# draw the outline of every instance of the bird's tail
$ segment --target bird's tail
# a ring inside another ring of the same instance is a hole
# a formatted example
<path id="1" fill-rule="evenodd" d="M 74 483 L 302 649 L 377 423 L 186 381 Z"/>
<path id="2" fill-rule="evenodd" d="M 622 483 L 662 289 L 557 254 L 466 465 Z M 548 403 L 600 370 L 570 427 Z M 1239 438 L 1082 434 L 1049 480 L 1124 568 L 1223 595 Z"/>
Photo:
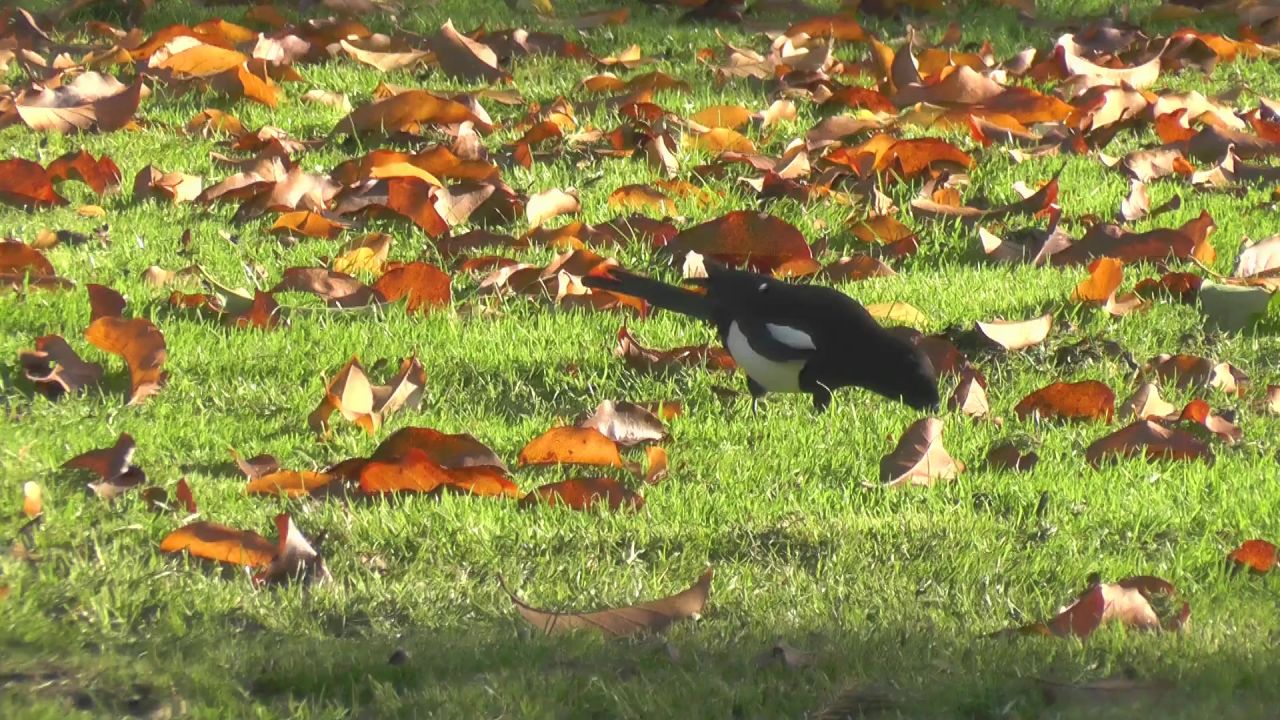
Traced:
<path id="1" fill-rule="evenodd" d="M 582 278 L 582 283 L 589 288 L 600 289 L 641 298 L 656 307 L 706 320 L 712 320 L 712 307 L 705 294 L 638 275 L 616 267 L 603 267 L 595 270 Z"/>

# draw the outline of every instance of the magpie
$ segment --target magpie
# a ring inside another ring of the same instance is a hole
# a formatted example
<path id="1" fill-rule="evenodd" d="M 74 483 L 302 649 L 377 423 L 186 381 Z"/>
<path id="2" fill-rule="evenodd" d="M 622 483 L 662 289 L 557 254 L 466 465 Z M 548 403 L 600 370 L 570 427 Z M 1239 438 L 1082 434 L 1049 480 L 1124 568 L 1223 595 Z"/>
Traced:
<path id="1" fill-rule="evenodd" d="M 697 290 L 669 284 L 613 267 L 601 266 L 582 279 L 585 286 L 642 298 L 653 306 L 714 323 L 725 348 L 745 373 L 754 409 L 767 392 L 797 392 L 810 394 L 819 413 L 829 406 L 834 389 L 855 385 L 920 410 L 936 408 L 939 402 L 937 377 L 931 363 L 920 349 L 881 326 L 860 303 L 833 288 L 787 282 L 754 272 L 732 269 L 718 263 L 706 262 L 707 277 L 688 280 Z"/>

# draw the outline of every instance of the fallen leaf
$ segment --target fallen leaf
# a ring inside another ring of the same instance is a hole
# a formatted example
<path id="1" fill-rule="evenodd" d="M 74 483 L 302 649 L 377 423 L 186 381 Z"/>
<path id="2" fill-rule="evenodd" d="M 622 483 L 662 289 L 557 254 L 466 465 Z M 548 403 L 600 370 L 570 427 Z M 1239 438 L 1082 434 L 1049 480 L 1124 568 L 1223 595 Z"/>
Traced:
<path id="1" fill-rule="evenodd" d="M 406 313 L 425 312 L 447 306 L 452 302 L 451 277 L 432 264 L 414 261 L 389 270 L 372 285 L 374 291 L 388 303 L 406 299 Z"/>
<path id="2" fill-rule="evenodd" d="M 681 367 L 704 367 L 715 370 L 730 371 L 736 369 L 736 365 L 730 355 L 722 348 L 705 345 L 677 347 L 670 350 L 658 350 L 645 347 L 639 344 L 624 326 L 618 331 L 614 355 L 621 358 L 631 368 L 642 372 L 659 373 L 669 371 Z"/>
<path id="3" fill-rule="evenodd" d="M 431 461 L 447 469 L 477 466 L 495 466 L 505 470 L 506 466 L 494 451 L 468 433 L 448 434 L 429 428 L 415 427 L 406 427 L 395 432 L 380 444 L 371 456 L 372 460 L 392 460 L 404 457 L 412 449 L 420 450 Z"/>
<path id="4" fill-rule="evenodd" d="M 261 454 L 244 460 L 235 449 L 231 449 L 230 453 L 237 466 L 251 482 L 262 476 L 274 473 L 280 470 L 279 464 L 275 457 L 269 454 Z"/>
<path id="5" fill-rule="evenodd" d="M 1277 565 L 1277 547 L 1269 541 L 1258 539 L 1252 539 L 1244 542 L 1228 556 L 1231 561 L 1256 573 L 1263 574 L 1271 571 Z"/>
<path id="6" fill-rule="evenodd" d="M 427 46 L 435 55 L 440 68 L 446 75 L 469 81 L 479 81 L 488 84 L 510 81 L 510 75 L 498 67 L 498 58 L 493 49 L 458 32 L 449 19 L 437 33 L 427 39 Z"/>
<path id="7" fill-rule="evenodd" d="M 144 87 L 140 79 L 127 87 L 112 77 L 89 71 L 78 75 L 71 83 L 52 88 L 43 86 L 19 93 L 13 102 L 13 107 L 21 121 L 33 130 L 57 132 L 67 134 L 95 129 L 100 132 L 109 132 L 121 129 L 130 123 L 143 95 Z"/>
<path id="8" fill-rule="evenodd" d="M 359 472 L 359 488 L 367 495 L 384 494 L 402 492 L 433 493 L 448 489 L 481 496 L 518 497 L 518 490 L 500 467 L 489 465 L 474 465 L 455 468 L 445 468 L 432 461 L 424 451 L 418 448 L 409 448 L 402 456 L 391 460 L 369 460 Z"/>
<path id="9" fill-rule="evenodd" d="M 574 464 L 624 467 L 617 443 L 594 428 L 566 427 L 557 427 L 549 430 L 531 441 L 519 452 L 518 465 Z"/>
<path id="10" fill-rule="evenodd" d="M 581 613 L 548 611 L 533 608 L 511 594 L 511 599 L 521 616 L 532 625 L 550 636 L 576 630 L 593 630 L 610 637 L 622 637 L 640 633 L 662 633 L 675 622 L 699 616 L 708 598 L 713 574 L 709 568 L 692 587 L 672 596 L 636 605 Z"/>
<path id="11" fill-rule="evenodd" d="M 154 199 L 164 199 L 176 204 L 193 201 L 202 194 L 203 182 L 200 177 L 178 172 L 163 172 L 147 164 L 135 177 L 133 188 L 133 199 L 138 202 Z"/>
<path id="12" fill-rule="evenodd" d="M 986 461 L 987 466 L 993 469 L 1020 472 L 1030 472 L 1038 462 L 1039 456 L 1034 452 L 1025 453 L 1014 443 L 1006 441 L 991 447 L 987 454 Z"/>
<path id="13" fill-rule="evenodd" d="M 76 152 L 69 152 L 57 158 L 48 165 L 46 172 L 50 179 L 55 181 L 76 178 L 86 183 L 97 195 L 103 195 L 119 186 L 122 179 L 121 171 L 111 158 L 104 155 L 96 159 L 82 149 Z"/>
<path id="14" fill-rule="evenodd" d="M 734 266 L 745 265 L 759 272 L 771 272 L 785 262 L 799 258 L 813 258 L 813 251 L 799 230 L 789 223 L 768 214 L 744 210 L 731 212 L 723 216 L 694 226 L 680 232 L 665 245 L 665 250 L 680 262 L 690 250 Z"/>
<path id="15" fill-rule="evenodd" d="M 1153 358 L 1143 367 L 1142 376 L 1154 375 L 1163 382 L 1172 382 L 1177 388 L 1188 389 L 1215 388 L 1227 394 L 1238 394 L 1247 383 L 1249 378 L 1243 372 L 1226 362 L 1216 363 L 1205 357 L 1186 354 L 1173 355 L 1165 353 Z"/>
<path id="16" fill-rule="evenodd" d="M 665 449 L 657 445 L 646 446 L 646 468 L 644 478 L 645 484 L 652 485 L 657 484 L 667 477 L 669 470 L 668 455 Z"/>
<path id="17" fill-rule="evenodd" d="M 331 134 L 389 133 L 415 131 L 421 124 L 442 125 L 454 125 L 469 121 L 475 123 L 476 127 L 488 130 L 493 126 L 477 116 L 465 105 L 457 101 L 435 95 L 424 90 L 410 90 L 358 107 L 338 122 Z"/>
<path id="18" fill-rule="evenodd" d="M 380 423 L 380 419 L 374 412 L 372 386 L 357 358 L 353 357 L 338 372 L 328 384 L 324 398 L 314 411 L 308 416 L 308 425 L 314 431 L 321 434 L 328 434 L 330 428 L 329 419 L 333 412 L 339 412 L 343 418 L 360 426 L 370 434 L 374 434 Z"/>
<path id="19" fill-rule="evenodd" d="M 1105 223 L 1093 226 L 1079 241 L 1049 258 L 1054 265 L 1082 264 L 1096 257 L 1105 256 L 1132 263 L 1144 260 L 1161 261 L 1168 258 L 1183 259 L 1195 258 L 1205 262 L 1213 261 L 1213 248 L 1207 238 L 1217 226 L 1206 210 L 1179 228 L 1160 228 L 1141 233 L 1133 233 Z"/>
<path id="20" fill-rule="evenodd" d="M 89 484 L 89 488 L 99 497 L 105 500 L 110 500 L 145 483 L 146 475 L 140 468 L 132 463 L 133 457 L 136 450 L 136 443 L 131 435 L 122 432 L 112 447 L 92 450 L 76 456 L 62 464 L 62 469 L 78 469 L 87 471 L 99 477 L 98 481 Z"/>
<path id="21" fill-rule="evenodd" d="M 1200 459 L 1212 465 L 1214 457 L 1212 451 L 1204 441 L 1183 430 L 1168 428 L 1152 420 L 1142 419 L 1097 440 L 1086 448 L 1085 457 L 1088 464 L 1098 467 L 1106 460 L 1116 457 L 1130 457 L 1141 455 L 1150 461 L 1161 459 L 1186 460 Z"/>
<path id="22" fill-rule="evenodd" d="M 621 509 L 638 510 L 644 506 L 644 498 L 616 481 L 605 477 L 577 478 L 544 485 L 531 491 L 521 499 L 520 504 L 526 507 L 538 505 L 562 506 L 581 511 L 589 510 L 597 503 L 604 503 L 610 511 L 617 511 Z"/>
<path id="23" fill-rule="evenodd" d="M 182 527 L 170 533 L 161 541 L 160 552 L 173 553 L 185 552 L 196 557 L 223 563 L 253 567 L 264 567 L 270 564 L 276 554 L 276 545 L 254 532 L 239 530 L 207 521 L 199 521 Z"/>
<path id="24" fill-rule="evenodd" d="M 253 577 L 255 583 L 277 582 L 286 580 L 297 579 L 307 581 L 328 581 L 330 576 L 321 556 L 296 527 L 288 513 L 282 513 L 275 517 L 278 538 L 271 561 Z"/>
<path id="25" fill-rule="evenodd" d="M 1023 321 L 1007 321 L 999 320 L 976 323 L 977 330 L 983 336 L 1006 350 L 1015 351 L 1038 345 L 1046 339 L 1053 324 L 1053 314 L 1046 314 L 1037 318 Z"/>
<path id="26" fill-rule="evenodd" d="M 1122 418 L 1132 418 L 1138 420 L 1160 418 L 1166 417 L 1177 412 L 1177 408 L 1160 397 L 1158 387 L 1151 383 L 1144 383 L 1122 404 L 1120 414 Z"/>
<path id="27" fill-rule="evenodd" d="M 287 235 L 299 235 L 309 237 L 331 239 L 336 237 L 347 227 L 346 223 L 334 219 L 317 212 L 304 210 L 282 213 L 269 229 L 270 232 Z"/>
<path id="28" fill-rule="evenodd" d="M 527 221 L 531 227 L 538 227 L 550 219 L 561 215 L 575 214 L 581 209 L 577 191 L 571 188 L 567 191 L 555 188 L 530 195 L 525 207 Z"/>
<path id="29" fill-rule="evenodd" d="M 335 476 L 322 472 L 281 470 L 250 479 L 244 488 L 247 495 L 281 495 L 291 498 L 305 497 L 315 495 L 334 486 L 340 480 Z"/>
<path id="30" fill-rule="evenodd" d="M 127 397 L 127 404 L 136 405 L 158 392 L 168 379 L 168 374 L 162 369 L 167 357 L 165 339 L 159 329 L 146 318 L 127 319 L 114 316 L 105 316 L 94 319 L 85 331 L 86 340 L 101 350 L 121 357 L 129 368 L 130 376 L 130 391 Z"/>
<path id="31" fill-rule="evenodd" d="M 68 201 L 57 193 L 53 186 L 51 176 L 37 163 L 19 158 L 13 158 L 0 161 L 0 201 L 18 207 L 31 208 L 52 207 L 66 205 Z"/>
<path id="32" fill-rule="evenodd" d="M 880 459 L 880 479 L 885 486 L 896 487 L 907 485 L 918 485 L 929 486 L 940 480 L 951 480 L 964 470 L 964 464 L 953 459 L 942 444 L 942 420 L 930 417 L 916 421 L 905 430 L 894 450 Z"/>
<path id="33" fill-rule="evenodd" d="M 97 384 L 101 379 L 104 370 L 98 363 L 84 362 L 62 337 L 55 335 L 38 337 L 34 342 L 35 349 L 20 351 L 18 357 L 24 376 L 33 383 L 37 392 L 52 400 L 56 400 L 66 395 Z"/>
<path id="34" fill-rule="evenodd" d="M 1112 583 L 1095 583 L 1052 619 L 1013 630 L 1013 634 L 1087 638 L 1103 624 L 1117 622 L 1126 627 L 1144 630 L 1180 630 L 1187 624 L 1191 607 L 1185 602 L 1180 603 L 1173 585 L 1154 576 L 1135 576 Z"/>
<path id="35" fill-rule="evenodd" d="M 1115 393 L 1105 384 L 1095 380 L 1087 380 L 1076 382 L 1055 382 L 1028 395 L 1015 406 L 1014 411 L 1021 420 L 1031 417 L 1050 419 L 1055 418 L 1073 420 L 1099 420 L 1110 422 L 1114 414 Z"/>
<path id="36" fill-rule="evenodd" d="M 971 368 L 967 368 L 961 372 L 960 379 L 953 394 L 948 400 L 947 406 L 949 410 L 958 411 L 973 418 L 982 418 L 989 415 L 990 409 L 984 381 L 980 374 Z"/>
<path id="37" fill-rule="evenodd" d="M 1076 302 L 1084 302 L 1105 303 L 1113 299 L 1123 280 L 1123 261 L 1110 257 L 1099 257 L 1089 264 L 1089 276 L 1080 282 L 1073 291 L 1071 299 Z"/>
<path id="38" fill-rule="evenodd" d="M 606 437 L 623 446 L 630 446 L 646 442 L 663 440 L 667 435 L 665 427 L 660 419 L 643 407 L 629 402 L 604 400 L 591 415 L 580 420 L 575 425 L 580 428 L 594 428 Z"/>

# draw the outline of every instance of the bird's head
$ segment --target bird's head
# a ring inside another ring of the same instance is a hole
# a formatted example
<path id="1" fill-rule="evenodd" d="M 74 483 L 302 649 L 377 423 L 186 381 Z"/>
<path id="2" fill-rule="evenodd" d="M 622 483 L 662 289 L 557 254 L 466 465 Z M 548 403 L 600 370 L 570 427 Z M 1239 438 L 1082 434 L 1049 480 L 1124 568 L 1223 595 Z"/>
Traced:
<path id="1" fill-rule="evenodd" d="M 887 397 L 897 399 L 915 410 L 936 410 L 940 403 L 937 374 L 929 358 L 919 347 L 899 337 L 890 336 L 890 340 L 878 355 L 880 360 L 877 367 L 861 384 L 865 387 Z"/>

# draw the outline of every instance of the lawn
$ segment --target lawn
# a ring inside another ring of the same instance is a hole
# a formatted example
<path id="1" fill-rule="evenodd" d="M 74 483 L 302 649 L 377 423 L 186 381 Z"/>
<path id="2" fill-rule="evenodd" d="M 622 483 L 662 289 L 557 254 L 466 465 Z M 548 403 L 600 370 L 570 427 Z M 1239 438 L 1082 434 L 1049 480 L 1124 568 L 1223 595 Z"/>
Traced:
<path id="1" fill-rule="evenodd" d="M 347 111 L 300 100 L 312 88 L 345 94 L 360 107 L 381 81 L 445 93 L 484 85 L 421 67 L 384 72 L 344 57 L 297 65 L 278 107 L 150 82 L 135 129 L 66 135 L 33 131 L 19 122 L 0 131 L 2 155 L 45 163 L 81 147 L 120 166 L 124 189 L 99 199 L 84 183 L 58 184 L 69 205 L 32 212 L 0 203 L 0 235 L 31 242 L 45 229 L 84 233 L 88 242 L 56 244 L 45 256 L 74 289 L 0 293 L 0 529 L 17 547 L 0 558 L 0 715 L 11 718 L 72 717 L 810 717 L 835 706 L 893 717 L 1272 717 L 1280 700 L 1280 578 L 1231 571 L 1226 555 L 1247 538 L 1280 539 L 1280 419 L 1262 409 L 1264 389 L 1280 382 L 1276 320 L 1239 333 L 1208 332 L 1198 306 L 1158 299 L 1149 310 L 1118 317 L 1070 299 L 1086 268 L 993 263 L 983 256 L 976 226 L 912 215 L 922 179 L 880 183 L 919 238 L 918 253 L 889 261 L 898 274 L 838 285 L 863 304 L 905 302 L 919 310 L 924 333 L 1054 314 L 1049 339 L 1022 352 L 969 351 L 988 382 L 992 421 L 941 408 L 946 449 L 968 467 L 954 479 L 925 487 L 881 488 L 879 461 L 920 413 L 862 390 L 844 389 L 820 416 L 805 396 L 772 395 L 754 416 L 743 377 L 696 368 L 659 376 L 635 372 L 611 353 L 623 323 L 651 348 L 716 342 L 713 329 L 675 314 L 565 309 L 540 298 L 488 296 L 417 225 L 392 216 L 364 218 L 335 238 L 283 238 L 268 231 L 277 213 L 237 220 L 235 203 L 136 201 L 131 180 L 145 166 L 197 175 L 210 185 L 235 172 L 209 153 L 233 154 L 224 136 L 185 133 L 182 126 L 207 107 L 228 111 L 252 131 L 268 124 L 313 144 L 293 156 L 303 169 L 321 173 L 390 141 L 328 136 Z M 690 87 L 657 91 L 652 101 L 679 117 L 716 104 L 762 110 L 775 98 L 766 84 L 713 77 L 724 43 L 768 53 L 765 25 L 783 31 L 799 10 L 748 15 L 749 24 L 677 22 L 684 9 L 631 2 L 628 22 L 580 31 L 568 21 L 602 5 L 556 0 L 552 19 L 527 4 L 405 1 L 400 12 L 368 11 L 358 18 L 375 32 L 434 34 L 448 18 L 462 31 L 516 27 L 568 35 L 600 58 L 637 44 L 654 63 L 618 75 L 662 70 Z M 314 470 L 369 453 L 396 429 L 414 426 L 474 435 L 507 462 L 521 491 L 574 476 L 608 474 L 645 495 L 642 510 L 519 508 L 514 501 L 456 494 L 324 499 L 250 496 L 228 450 L 273 454 L 285 469 Z M 1101 380 L 1123 401 L 1140 383 L 1126 357 L 1062 352 L 1076 342 L 1115 340 L 1138 366 L 1160 353 L 1190 353 L 1233 364 L 1252 379 L 1241 395 L 1162 384 L 1161 394 L 1178 408 L 1199 396 L 1234 415 L 1245 436 L 1233 446 L 1212 439 L 1215 461 L 1085 463 L 1084 448 L 1127 423 L 1018 419 L 1012 407 L 1051 381 Z M 143 280 L 145 268 L 198 265 L 224 285 L 268 289 L 286 268 L 324 266 L 367 230 L 391 234 L 390 260 L 433 262 L 453 275 L 450 306 L 411 314 L 401 302 L 365 311 L 330 311 L 307 298 L 283 297 L 288 325 L 247 330 L 169 306 L 170 291 L 198 289 L 196 278 L 160 289 Z M 137 439 L 134 463 L 170 495 L 185 477 L 204 519 L 274 537 L 273 517 L 285 511 L 321 547 L 331 582 L 255 585 L 248 572 L 159 551 L 162 538 L 189 520 L 183 510 L 153 511 L 138 490 L 108 503 L 85 491 L 86 476 L 58 468 L 77 453 L 111 446 L 122 432 Z M 680 401 L 684 412 L 669 422 L 670 475 L 652 486 L 619 469 L 515 467 L 520 448 L 544 431 L 592 410 L 601 400 Z M 965 129 L 910 128 L 905 136 L 941 136 L 976 158 L 962 197 L 1015 202 L 1015 181 L 1034 187 L 1057 176 L 1065 230 L 1074 237 L 1116 214 L 1130 181 L 1091 150 L 1015 161 L 1004 144 L 979 145 Z M 624 213 L 607 202 L 616 188 L 660 178 L 646 161 L 553 150 L 523 167 L 508 160 L 529 108 L 480 99 L 499 128 L 483 141 L 516 192 L 577 188 L 581 211 L 547 223 L 604 222 Z M 820 261 L 867 250 L 847 229 L 869 211 L 863 190 L 845 188 L 854 204 L 825 199 L 761 201 L 739 177 L 760 175 L 741 163 L 715 179 L 690 173 L 715 154 L 678 146 L 679 176 L 708 190 L 705 198 L 677 197 L 671 223 L 682 229 L 736 210 L 761 208 L 830 246 Z M 927 48 L 956 20 L 966 49 L 989 40 L 999 61 L 1031 46 L 1045 54 L 1059 36 L 1108 14 L 1107 3 L 1040 2 L 1030 23 L 1009 7 L 973 2 L 895 18 L 857 17 L 894 48 L 912 25 Z M 1052 616 L 1096 575 L 1105 581 L 1150 574 L 1171 581 L 1192 612 L 1181 631 L 1144 632 L 1110 623 L 1088 637 L 985 637 Z M 1208 210 L 1216 222 L 1212 271 L 1230 275 L 1243 241 L 1278 233 L 1272 181 L 1209 192 L 1175 176 L 1149 183 L 1152 208 L 1178 195 L 1181 207 L 1128 225 L 1137 231 L 1177 227 Z M 546 635 L 521 619 L 506 590 L 537 607 L 587 611 L 668 596 L 690 586 L 709 565 L 715 574 L 701 617 L 675 623 L 664 635 L 610 640 L 588 632 Z M 421 406 L 400 410 L 372 435 L 342 420 L 322 439 L 307 424 L 331 377 L 355 354 L 379 383 L 407 356 L 419 358 L 427 378 Z M 124 364 L 84 342 L 90 282 L 112 287 L 128 300 L 126 316 L 149 318 L 165 336 L 169 380 L 156 395 L 128 407 Z M 570 99 L 579 129 L 614 130 L 624 119 L 580 85 L 602 69 L 587 60 L 533 55 L 507 65 L 526 104 Z M 1277 60 L 1260 57 L 1163 72 L 1151 90 L 1224 94 L 1243 112 L 1280 93 Z M 34 391 L 16 357 L 52 333 L 107 369 L 104 384 L 53 402 Z M 218 17 L 244 24 L 245 6 L 159 0 L 135 24 L 148 32 Z M 743 131 L 762 153 L 775 156 L 832 111 L 798 97 L 796 118 Z M 1233 15 L 1151 20 L 1154 3 L 1130 3 L 1130 19 L 1155 36 L 1185 25 L 1239 36 Z M 1010 437 L 1034 447 L 1041 460 L 1029 473 L 998 471 L 984 462 L 989 447 Z M 640 272 L 679 277 L 642 243 L 595 249 Z M 1041 680 L 1074 684 L 1133 678 L 1158 690 L 1047 694 Z M 1123 130 L 1100 151 L 1112 157 L 1161 144 L 1149 121 Z M 105 2 L 52 28 L 59 40 L 92 17 L 130 26 Z M 23 536 L 23 485 L 43 488 L 43 515 Z M 561 251 L 537 244 L 495 253 L 542 265 Z M 849 63 L 867 58 L 867 43 L 836 42 L 835 55 Z M 983 225 L 1000 234 L 1045 221 L 1016 216 Z M 1145 261 L 1125 266 L 1125 287 L 1161 271 Z M 803 662 L 768 661 L 780 641 L 805 653 Z M 523 216 L 489 229 L 518 236 L 530 228 Z M 15 60 L 4 81 L 17 88 L 28 80 Z M 318 2 L 303 17 L 329 14 Z M 77 213 L 92 203 L 105 217 Z M 1205 275 L 1193 262 L 1172 267 Z"/>

